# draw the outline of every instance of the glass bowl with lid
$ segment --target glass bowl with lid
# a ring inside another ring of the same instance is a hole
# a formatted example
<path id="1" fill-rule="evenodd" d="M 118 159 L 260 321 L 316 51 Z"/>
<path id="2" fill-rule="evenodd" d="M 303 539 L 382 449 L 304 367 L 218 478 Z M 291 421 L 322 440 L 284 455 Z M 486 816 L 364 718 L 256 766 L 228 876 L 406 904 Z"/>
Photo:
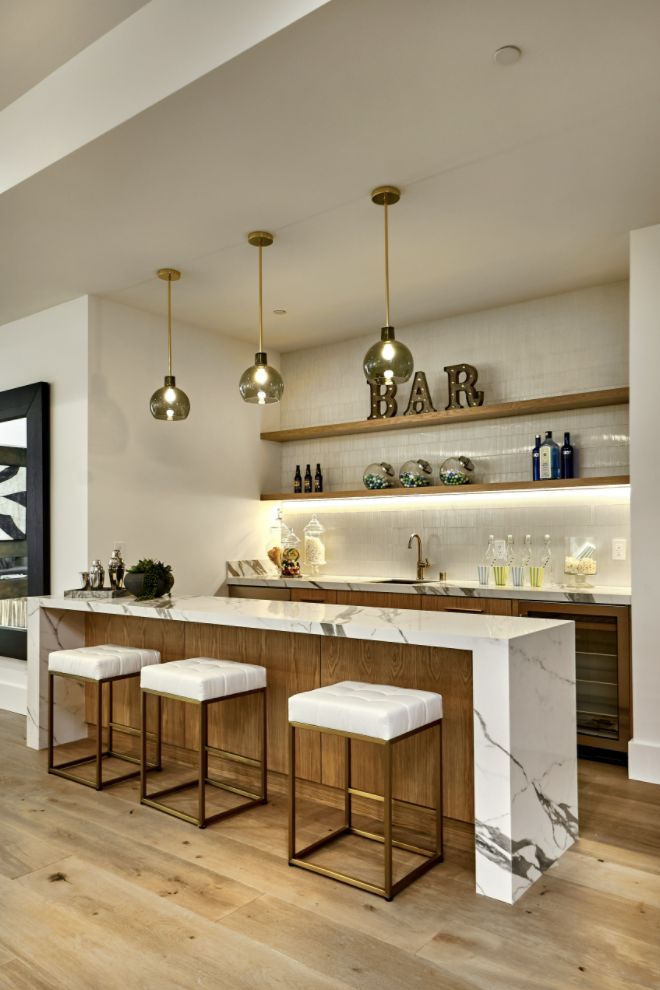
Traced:
<path id="1" fill-rule="evenodd" d="M 442 484 L 448 486 L 456 486 L 465 485 L 471 483 L 474 470 L 474 464 L 467 456 L 452 456 L 445 459 L 440 466 L 439 473 L 439 478 Z"/>
<path id="2" fill-rule="evenodd" d="M 428 487 L 432 485 L 433 477 L 433 472 L 430 463 L 423 459 L 412 459 L 405 462 L 402 466 L 399 473 L 399 479 L 402 486 L 406 488 L 417 488 Z"/>
<path id="3" fill-rule="evenodd" d="M 366 488 L 370 490 L 380 490 L 394 487 L 396 479 L 395 471 L 391 465 L 385 462 L 369 464 L 365 470 L 363 476 L 363 483 Z"/>

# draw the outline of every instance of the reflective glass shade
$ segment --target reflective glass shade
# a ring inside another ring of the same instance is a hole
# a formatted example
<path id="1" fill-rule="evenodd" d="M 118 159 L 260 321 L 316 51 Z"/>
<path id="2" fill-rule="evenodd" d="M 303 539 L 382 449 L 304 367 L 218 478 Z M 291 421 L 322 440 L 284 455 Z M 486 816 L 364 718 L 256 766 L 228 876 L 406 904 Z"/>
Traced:
<path id="1" fill-rule="evenodd" d="M 409 349 L 402 343 L 394 339 L 394 327 L 382 327 L 381 340 L 372 346 L 365 355 L 363 365 L 365 376 L 368 380 L 383 384 L 393 382 L 398 384 L 406 382 L 412 375 L 414 367 L 413 357 Z"/>
<path id="2" fill-rule="evenodd" d="M 274 403 L 280 401 L 284 390 L 284 382 L 279 372 L 267 364 L 267 354 L 260 352 L 255 355 L 255 364 L 247 369 L 240 378 L 239 389 L 244 401 L 262 405 Z"/>
<path id="3" fill-rule="evenodd" d="M 175 376 L 166 376 L 164 386 L 153 393 L 150 402 L 150 410 L 153 417 L 159 420 L 168 421 L 177 421 L 186 419 L 190 410 L 190 402 L 184 391 L 176 387 Z"/>

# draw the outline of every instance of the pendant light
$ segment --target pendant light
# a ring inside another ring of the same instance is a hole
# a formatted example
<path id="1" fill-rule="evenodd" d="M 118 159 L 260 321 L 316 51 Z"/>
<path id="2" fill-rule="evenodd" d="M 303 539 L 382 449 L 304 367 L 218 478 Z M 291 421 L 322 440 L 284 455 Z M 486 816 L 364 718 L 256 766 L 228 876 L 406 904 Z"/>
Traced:
<path id="1" fill-rule="evenodd" d="M 153 393 L 150 402 L 150 409 L 152 416 L 156 419 L 169 422 L 187 419 L 190 409 L 190 402 L 185 392 L 176 386 L 175 377 L 172 373 L 172 317 L 171 288 L 172 282 L 180 279 L 181 274 L 178 270 L 170 268 L 158 269 L 157 276 L 167 282 L 168 316 L 168 372 L 164 380 L 164 386 Z"/>
<path id="2" fill-rule="evenodd" d="M 395 339 L 394 328 L 390 324 L 389 259 L 389 242 L 388 207 L 398 202 L 401 194 L 398 188 L 391 186 L 382 186 L 373 190 L 371 197 L 374 203 L 384 207 L 385 281 L 385 308 L 386 320 L 381 332 L 381 340 L 372 346 L 365 355 L 363 366 L 366 379 L 380 384 L 403 383 L 409 379 L 414 369 L 413 357 L 409 349 L 402 343 Z"/>
<path id="3" fill-rule="evenodd" d="M 262 256 L 263 248 L 271 245 L 274 239 L 272 234 L 264 231 L 255 231 L 248 234 L 248 242 L 259 249 L 258 264 L 259 304 L 259 349 L 255 356 L 255 363 L 244 372 L 240 379 L 239 390 L 244 401 L 261 405 L 270 404 L 280 401 L 284 388 L 284 382 L 279 372 L 274 368 L 268 365 L 267 356 L 263 349 L 263 260 Z"/>

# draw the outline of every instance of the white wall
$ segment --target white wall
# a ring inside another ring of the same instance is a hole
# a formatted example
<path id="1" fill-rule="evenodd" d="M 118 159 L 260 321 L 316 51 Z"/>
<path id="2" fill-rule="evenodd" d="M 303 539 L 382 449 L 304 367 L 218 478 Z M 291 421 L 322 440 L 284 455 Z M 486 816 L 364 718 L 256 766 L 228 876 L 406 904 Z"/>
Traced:
<path id="1" fill-rule="evenodd" d="M 660 225 L 631 232 L 630 286 L 631 466 L 632 493 L 631 514 L 633 563 L 632 573 L 633 595 L 632 626 L 633 648 L 633 686 L 634 736 L 629 746 L 629 775 L 635 779 L 660 783 L 660 653 L 657 608 L 657 563 L 660 558 L 660 533 L 658 503 L 660 487 L 660 460 L 658 448 L 658 417 L 657 406 L 658 372 L 660 366 Z"/>
<path id="2" fill-rule="evenodd" d="M 162 385 L 166 367 L 166 324 L 164 319 L 102 299 L 90 298 L 89 392 L 89 554 L 107 561 L 114 541 L 124 541 L 127 564 L 145 556 L 163 559 L 174 567 L 177 594 L 214 594 L 224 582 L 226 560 L 264 556 L 268 510 L 258 502 L 260 491 L 276 482 L 279 469 L 278 452 L 259 440 L 262 415 L 268 416 L 267 428 L 278 428 L 279 410 L 261 410 L 240 400 L 237 386 L 242 371 L 254 361 L 254 346 L 178 323 L 174 327 L 174 369 L 178 383 L 189 395 L 192 410 L 187 420 L 170 424 L 154 420 L 149 413 L 149 396 Z"/>
<path id="3" fill-rule="evenodd" d="M 619 386 L 628 384 L 628 285 L 620 282 L 398 329 L 397 336 L 411 347 L 417 370 L 425 370 L 436 409 L 443 409 L 448 399 L 444 365 L 466 361 L 477 366 L 487 403 Z M 518 546 L 529 532 L 538 546 L 546 532 L 553 536 L 555 580 L 561 581 L 566 538 L 589 539 L 598 547 L 598 585 L 623 586 L 630 584 L 629 561 L 611 561 L 611 538 L 628 538 L 629 507 L 626 495 L 591 497 L 590 493 L 558 499 L 538 494 L 533 498 L 443 499 L 410 509 L 364 513 L 342 503 L 321 515 L 327 528 L 328 574 L 414 575 L 413 554 L 406 550 L 407 538 L 414 529 L 424 537 L 434 570 L 445 570 L 450 578 L 474 579 L 490 533 L 502 537 L 512 532 Z M 435 472 L 448 455 L 467 454 L 476 463 L 476 481 L 491 482 L 530 478 L 533 435 L 551 428 L 559 440 L 568 428 L 579 455 L 581 474 L 592 476 L 628 473 L 628 409 L 623 406 L 532 417 L 289 444 L 283 445 L 281 491 L 291 491 L 295 465 L 322 461 L 326 491 L 362 489 L 362 474 L 369 462 L 386 460 L 397 470 L 407 458 L 420 456 L 430 461 Z M 281 363 L 286 385 L 282 406 L 283 427 L 367 418 L 370 395 L 362 371 L 362 357 L 377 335 L 377 328 L 371 336 L 285 354 Z M 285 518 L 299 532 L 309 518 L 310 510 L 289 506 Z M 401 386 L 401 412 L 405 409 L 411 386 Z"/>
<path id="4" fill-rule="evenodd" d="M 0 391 L 41 381 L 49 382 L 51 387 L 51 586 L 54 593 L 75 585 L 80 570 L 86 567 L 88 557 L 87 528 L 87 298 L 83 297 L 0 327 Z"/>

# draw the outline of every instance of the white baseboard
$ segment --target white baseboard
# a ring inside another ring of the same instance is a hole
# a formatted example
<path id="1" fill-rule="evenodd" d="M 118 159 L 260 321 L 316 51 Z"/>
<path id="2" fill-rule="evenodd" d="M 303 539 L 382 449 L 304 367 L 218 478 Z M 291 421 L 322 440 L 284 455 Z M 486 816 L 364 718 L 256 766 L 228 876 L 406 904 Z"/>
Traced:
<path id="1" fill-rule="evenodd" d="M 628 744 L 628 774 L 630 779 L 656 784 L 660 784 L 660 743 L 633 739 Z"/>
<path id="2" fill-rule="evenodd" d="M 27 662 L 7 657 L 0 657 L 0 709 L 23 715 L 27 715 Z"/>

